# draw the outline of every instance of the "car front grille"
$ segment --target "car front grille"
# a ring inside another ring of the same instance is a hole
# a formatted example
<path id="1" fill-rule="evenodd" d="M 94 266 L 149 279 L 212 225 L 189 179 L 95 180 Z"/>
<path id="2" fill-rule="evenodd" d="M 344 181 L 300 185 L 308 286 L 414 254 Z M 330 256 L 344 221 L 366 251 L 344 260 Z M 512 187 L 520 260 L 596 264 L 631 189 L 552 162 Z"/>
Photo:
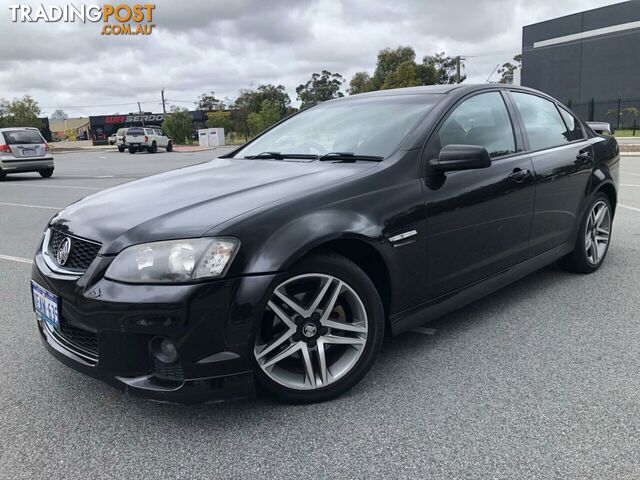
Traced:
<path id="1" fill-rule="evenodd" d="M 55 262 L 59 266 L 66 269 L 78 272 L 85 272 L 96 257 L 101 247 L 101 244 L 76 237 L 68 235 L 55 229 L 51 229 L 48 247 L 48 254 Z M 65 238 L 71 239 L 71 247 L 68 258 L 64 265 L 60 265 L 57 259 L 57 254 Z"/>
<path id="2" fill-rule="evenodd" d="M 59 329 L 53 329 L 46 321 L 39 321 L 39 325 L 41 329 L 46 329 L 48 335 L 54 339 L 58 345 L 79 357 L 89 365 L 94 366 L 98 364 L 98 337 L 96 333 L 70 325 L 61 317 Z"/>

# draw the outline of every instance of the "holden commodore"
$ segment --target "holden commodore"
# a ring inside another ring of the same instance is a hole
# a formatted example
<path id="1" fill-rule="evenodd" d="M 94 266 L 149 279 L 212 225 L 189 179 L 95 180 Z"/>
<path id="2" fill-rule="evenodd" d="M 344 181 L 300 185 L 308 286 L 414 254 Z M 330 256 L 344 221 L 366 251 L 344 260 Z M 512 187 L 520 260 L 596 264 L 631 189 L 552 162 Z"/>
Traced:
<path id="1" fill-rule="evenodd" d="M 40 334 L 47 349 L 63 363 L 133 394 L 160 401 L 186 403 L 243 398 L 260 391 L 280 401 L 298 403 L 322 401 L 340 395 L 362 379 L 375 361 L 385 336 L 404 332 L 475 300 L 555 261 L 573 272 L 592 273 L 603 264 L 610 242 L 619 175 L 619 149 L 614 138 L 600 136 L 554 98 L 527 88 L 500 85 L 413 87 L 369 93 L 322 103 L 287 118 L 235 151 L 209 162 L 149 177 L 91 195 L 59 212 L 47 226 L 34 263 L 31 286 Z"/>

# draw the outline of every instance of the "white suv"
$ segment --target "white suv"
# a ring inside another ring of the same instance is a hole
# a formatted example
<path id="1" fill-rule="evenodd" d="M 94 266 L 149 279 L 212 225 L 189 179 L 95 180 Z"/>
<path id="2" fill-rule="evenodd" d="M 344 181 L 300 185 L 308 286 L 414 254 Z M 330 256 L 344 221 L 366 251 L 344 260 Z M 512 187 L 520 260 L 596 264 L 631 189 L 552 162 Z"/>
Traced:
<path id="1" fill-rule="evenodd" d="M 145 150 L 151 153 L 155 153 L 159 147 L 161 148 L 165 148 L 167 152 L 171 152 L 173 148 L 171 139 L 165 135 L 159 127 L 129 127 L 124 135 L 124 145 L 132 155 L 137 151 Z"/>
<path id="2" fill-rule="evenodd" d="M 54 161 L 49 146 L 37 128 L 29 127 L 24 127 L 20 128 L 0 128 L 0 180 L 10 173 L 33 172 L 38 172 L 42 177 L 46 178 L 51 177 L 54 171 Z"/>

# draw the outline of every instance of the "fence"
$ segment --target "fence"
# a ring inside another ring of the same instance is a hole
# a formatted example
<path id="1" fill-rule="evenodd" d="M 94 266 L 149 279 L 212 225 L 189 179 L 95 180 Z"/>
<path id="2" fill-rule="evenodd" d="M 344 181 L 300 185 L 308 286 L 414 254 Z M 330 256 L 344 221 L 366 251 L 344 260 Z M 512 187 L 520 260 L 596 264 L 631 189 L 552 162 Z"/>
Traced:
<path id="1" fill-rule="evenodd" d="M 585 120 L 592 121 L 601 121 L 610 123 L 616 130 L 627 129 L 633 130 L 634 137 L 637 129 L 640 133 L 640 99 L 620 99 L 600 101 L 592 98 L 587 102 L 578 103 L 574 102 L 570 99 L 565 104 Z"/>

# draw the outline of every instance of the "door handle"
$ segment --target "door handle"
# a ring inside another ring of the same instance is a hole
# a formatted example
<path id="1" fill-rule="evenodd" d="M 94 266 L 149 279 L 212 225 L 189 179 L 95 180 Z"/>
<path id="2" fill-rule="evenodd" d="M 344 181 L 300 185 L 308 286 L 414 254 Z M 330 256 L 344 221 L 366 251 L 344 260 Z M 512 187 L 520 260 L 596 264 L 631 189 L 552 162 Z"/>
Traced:
<path id="1" fill-rule="evenodd" d="M 519 183 L 523 181 L 528 177 L 531 175 L 531 171 L 529 169 L 525 169 L 515 168 L 512 173 L 510 173 L 507 177 Z"/>
<path id="2" fill-rule="evenodd" d="M 583 161 L 585 162 L 591 159 L 591 154 L 590 150 L 581 150 L 576 157 L 577 160 Z"/>

